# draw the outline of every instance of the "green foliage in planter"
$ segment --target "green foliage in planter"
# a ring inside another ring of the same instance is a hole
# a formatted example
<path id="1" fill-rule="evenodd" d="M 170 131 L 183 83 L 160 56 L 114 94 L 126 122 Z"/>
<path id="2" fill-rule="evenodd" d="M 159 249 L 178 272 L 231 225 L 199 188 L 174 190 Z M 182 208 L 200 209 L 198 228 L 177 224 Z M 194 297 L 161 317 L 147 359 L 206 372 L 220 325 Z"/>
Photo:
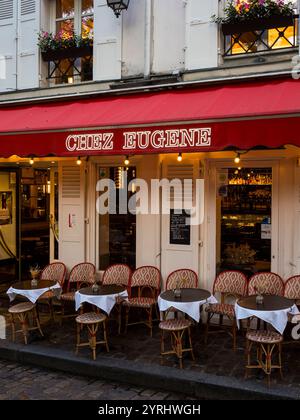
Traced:
<path id="1" fill-rule="evenodd" d="M 74 33 L 68 33 L 62 31 L 56 34 L 49 32 L 41 31 L 38 36 L 38 46 L 40 47 L 42 54 L 51 51 L 55 51 L 79 47 L 92 46 L 93 44 L 93 38 L 84 38 Z"/>
<path id="2" fill-rule="evenodd" d="M 217 23 L 224 24 L 230 24 L 247 22 L 253 20 L 270 18 L 276 16 L 294 16 L 294 7 L 292 2 L 285 3 L 284 0 L 230 0 L 224 10 L 224 17 L 218 17 L 215 15 L 212 16 L 212 20 Z"/>

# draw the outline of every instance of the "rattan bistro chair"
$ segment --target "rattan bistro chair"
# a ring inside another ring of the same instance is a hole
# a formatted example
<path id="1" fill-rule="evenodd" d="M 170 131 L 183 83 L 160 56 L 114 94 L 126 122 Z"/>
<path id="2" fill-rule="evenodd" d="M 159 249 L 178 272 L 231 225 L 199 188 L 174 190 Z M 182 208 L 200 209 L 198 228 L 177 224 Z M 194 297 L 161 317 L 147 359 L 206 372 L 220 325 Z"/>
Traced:
<path id="1" fill-rule="evenodd" d="M 62 314 L 61 321 L 63 318 L 76 315 L 74 312 L 69 315 L 65 315 L 65 306 L 71 302 L 74 309 L 75 295 L 76 291 L 82 287 L 86 285 L 90 285 L 94 283 L 95 272 L 96 270 L 94 265 L 90 263 L 79 263 L 73 267 L 70 273 L 67 286 L 67 291 L 61 295 Z"/>
<path id="2" fill-rule="evenodd" d="M 249 330 L 246 335 L 247 342 L 246 343 L 246 356 L 247 360 L 246 365 L 245 378 L 247 378 L 250 370 L 255 369 L 262 369 L 267 376 L 268 381 L 268 385 L 270 385 L 270 377 L 273 369 L 279 369 L 280 374 L 282 378 L 282 348 L 283 336 L 276 332 L 272 331 L 263 331 Z M 252 365 L 251 358 L 252 346 L 256 346 L 256 350 L 255 355 L 256 363 Z M 277 363 L 272 362 L 275 355 L 276 349 L 278 358 Z"/>
<path id="3" fill-rule="evenodd" d="M 113 264 L 108 267 L 105 271 L 103 275 L 102 281 L 102 285 L 115 285 L 122 286 L 127 289 L 128 293 L 130 293 L 130 284 L 131 276 L 132 272 L 129 266 L 125 264 Z M 119 300 L 114 307 L 114 309 L 117 313 L 118 331 L 119 335 L 121 332 L 121 324 L 122 308 L 122 304 L 123 300 Z"/>
<path id="4" fill-rule="evenodd" d="M 43 338 L 44 335 L 41 328 L 39 319 L 36 307 L 36 305 L 30 302 L 24 302 L 15 305 L 9 308 L 8 311 L 11 317 L 12 333 L 12 340 L 15 341 L 16 337 L 16 333 L 23 333 L 24 341 L 27 346 L 28 340 L 28 331 L 38 330 Z M 21 329 L 16 331 L 16 322 L 20 322 Z M 32 318 L 33 323 L 30 327 L 29 322 L 30 315 Z"/>
<path id="5" fill-rule="evenodd" d="M 270 295 L 284 296 L 284 283 L 281 277 L 277 274 L 270 272 L 261 272 L 255 274 L 250 278 L 248 286 L 248 296 L 256 295 L 258 291 L 263 294 Z"/>
<path id="6" fill-rule="evenodd" d="M 187 269 L 179 269 L 175 271 L 174 271 L 170 274 L 169 275 L 166 282 L 166 290 L 170 290 L 178 288 L 197 288 L 198 286 L 198 275 L 193 270 Z"/>
<path id="7" fill-rule="evenodd" d="M 127 332 L 128 325 L 134 325 L 144 323 L 150 330 L 151 338 L 153 326 L 152 319 L 153 309 L 156 308 L 158 294 L 159 294 L 161 283 L 161 273 L 155 266 L 144 266 L 136 269 L 131 277 L 130 288 L 130 294 L 128 300 L 123 301 L 123 308 L 124 306 L 126 311 L 125 324 L 125 332 Z M 129 324 L 129 315 L 130 309 L 139 309 L 145 311 L 147 315 L 147 319 Z M 137 289 L 137 296 L 132 296 L 132 292 Z M 144 295 L 148 292 L 148 296 Z"/>
<path id="8" fill-rule="evenodd" d="M 226 303 L 227 298 L 234 298 L 235 302 L 239 298 L 247 295 L 247 278 L 241 271 L 223 271 L 215 279 L 213 290 L 213 294 L 217 293 L 221 293 L 221 303 L 215 304 L 211 304 L 205 309 L 208 315 L 207 319 L 205 337 L 205 344 L 207 341 L 211 319 L 215 315 L 219 316 L 219 326 L 223 328 L 223 317 L 227 318 L 230 322 L 232 327 L 233 345 L 234 352 L 236 349 L 236 334 L 237 328 L 235 315 L 234 304 Z"/>
<path id="9" fill-rule="evenodd" d="M 55 281 L 60 284 L 63 291 L 63 289 L 67 271 L 65 264 L 61 262 L 53 262 L 46 266 L 41 273 L 40 278 L 42 280 L 48 280 Z M 38 300 L 39 303 L 44 300 L 48 303 L 50 311 L 51 319 L 54 319 L 53 300 L 55 296 L 53 291 L 49 290 L 41 296 Z"/>

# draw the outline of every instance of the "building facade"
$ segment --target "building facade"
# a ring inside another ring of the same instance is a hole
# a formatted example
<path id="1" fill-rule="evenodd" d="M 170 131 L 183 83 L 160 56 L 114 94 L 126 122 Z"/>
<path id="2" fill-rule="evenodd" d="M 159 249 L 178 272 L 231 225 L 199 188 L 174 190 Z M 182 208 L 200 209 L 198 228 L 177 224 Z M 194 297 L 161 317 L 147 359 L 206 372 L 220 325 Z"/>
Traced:
<path id="1" fill-rule="evenodd" d="M 164 280 L 170 272 L 179 268 L 191 268 L 199 274 L 201 286 L 211 289 L 217 271 L 238 268 L 248 275 L 258 271 L 273 271 L 285 278 L 300 272 L 299 238 L 300 218 L 300 168 L 298 135 L 300 103 L 297 70 L 299 53 L 297 10 L 291 22 L 247 30 L 235 29 L 228 33 L 211 16 L 222 16 L 225 2 L 217 0 L 131 0 L 128 8 L 117 18 L 104 0 L 0 0 L 0 138 L 2 207 L 0 211 L 1 227 L 1 270 L 5 279 L 26 275 L 29 265 L 60 259 L 70 268 L 78 262 L 87 261 L 94 263 L 100 273 L 110 264 L 121 262 L 131 266 L 154 265 L 161 269 Z M 190 204 L 204 214 L 200 224 L 188 226 L 172 209 L 166 214 L 129 214 L 99 215 L 97 211 L 98 180 L 113 179 L 118 187 L 124 182 L 124 173 L 133 182 L 128 199 L 136 193 L 135 178 L 143 179 L 150 185 L 152 180 L 171 179 L 191 180 Z M 74 32 L 83 40 L 90 40 L 85 51 L 70 47 L 61 54 L 44 54 L 37 42 L 42 31 L 67 37 Z M 203 180 L 201 202 L 196 201 L 198 179 Z"/>

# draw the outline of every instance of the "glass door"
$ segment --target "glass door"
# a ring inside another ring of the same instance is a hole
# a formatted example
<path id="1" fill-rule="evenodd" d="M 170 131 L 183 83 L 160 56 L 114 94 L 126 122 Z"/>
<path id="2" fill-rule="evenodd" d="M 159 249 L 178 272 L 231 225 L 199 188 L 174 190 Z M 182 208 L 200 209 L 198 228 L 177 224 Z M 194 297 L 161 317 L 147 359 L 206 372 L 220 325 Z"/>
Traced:
<path id="1" fill-rule="evenodd" d="M 8 169 L 1 169 L 0 172 L 0 285 L 3 290 L 14 282 L 19 279 L 20 271 L 19 246 L 19 214 L 18 210 L 19 206 L 19 179 L 18 170 Z"/>
<path id="2" fill-rule="evenodd" d="M 249 276 L 256 272 L 271 270 L 272 252 L 272 185 L 273 181 L 272 168 L 227 168 L 218 170 L 217 203 L 217 271 L 230 270 L 240 270 Z"/>

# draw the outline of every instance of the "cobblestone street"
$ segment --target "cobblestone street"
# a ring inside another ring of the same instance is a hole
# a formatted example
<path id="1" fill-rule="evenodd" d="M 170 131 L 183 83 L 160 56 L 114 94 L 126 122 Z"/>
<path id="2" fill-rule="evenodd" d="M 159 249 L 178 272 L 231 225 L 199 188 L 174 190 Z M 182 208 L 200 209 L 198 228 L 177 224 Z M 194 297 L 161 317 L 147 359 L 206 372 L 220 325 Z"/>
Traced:
<path id="1" fill-rule="evenodd" d="M 0 360 L 0 381 L 1 387 L 0 396 L 0 400 L 106 400 L 184 400 L 192 398 L 179 394 L 175 394 L 157 390 L 140 388 L 129 385 L 110 382 L 103 380 L 97 380 L 33 367 L 20 365 Z"/>

